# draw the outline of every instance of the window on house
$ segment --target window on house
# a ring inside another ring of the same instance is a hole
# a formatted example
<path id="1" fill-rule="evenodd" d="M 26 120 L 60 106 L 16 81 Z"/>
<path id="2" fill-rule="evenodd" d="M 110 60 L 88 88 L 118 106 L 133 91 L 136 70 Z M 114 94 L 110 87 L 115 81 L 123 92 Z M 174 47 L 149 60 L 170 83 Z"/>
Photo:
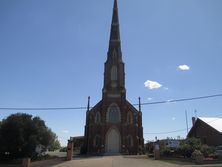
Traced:
<path id="1" fill-rule="evenodd" d="M 119 108 L 116 104 L 112 104 L 108 109 L 107 116 L 107 121 L 111 123 L 116 123 L 120 122 L 120 112 Z"/>
<path id="2" fill-rule="evenodd" d="M 94 138 L 94 146 L 96 147 L 100 147 L 101 145 L 101 137 L 98 135 L 97 134 Z"/>
<path id="3" fill-rule="evenodd" d="M 127 124 L 131 124 L 132 122 L 132 117 L 130 112 L 128 112 L 127 115 Z"/>
<path id="4" fill-rule="evenodd" d="M 203 144 L 207 144 L 207 139 L 208 138 L 204 137 L 203 137 L 202 141 L 203 139 Z"/>
<path id="5" fill-rule="evenodd" d="M 135 124 L 138 124 L 138 115 L 136 115 L 138 114 L 134 115 L 135 120 Z"/>
<path id="6" fill-rule="evenodd" d="M 97 124 L 101 122 L 101 117 L 99 112 L 96 112 L 95 119 L 95 123 Z"/>
<path id="7" fill-rule="evenodd" d="M 112 66 L 111 71 L 111 79 L 112 81 L 116 81 L 117 79 L 117 67 L 116 66 Z"/>
<path id="8" fill-rule="evenodd" d="M 130 135 L 128 136 L 127 137 L 127 143 L 128 147 L 133 147 L 133 139 L 131 135 Z"/>

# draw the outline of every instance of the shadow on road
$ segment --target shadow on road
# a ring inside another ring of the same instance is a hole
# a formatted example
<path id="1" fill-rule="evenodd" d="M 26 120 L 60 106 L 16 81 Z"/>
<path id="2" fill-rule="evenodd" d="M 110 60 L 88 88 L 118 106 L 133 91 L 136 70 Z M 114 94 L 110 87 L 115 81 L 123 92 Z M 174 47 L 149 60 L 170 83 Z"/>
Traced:
<path id="1" fill-rule="evenodd" d="M 56 165 L 60 165 L 61 166 L 63 164 L 69 162 L 65 160 L 67 159 L 65 158 L 58 158 L 54 159 L 41 161 L 32 162 L 31 165 L 31 167 L 51 167 Z M 77 156 L 73 157 L 74 162 L 76 160 L 96 159 L 98 159 L 104 156 Z"/>

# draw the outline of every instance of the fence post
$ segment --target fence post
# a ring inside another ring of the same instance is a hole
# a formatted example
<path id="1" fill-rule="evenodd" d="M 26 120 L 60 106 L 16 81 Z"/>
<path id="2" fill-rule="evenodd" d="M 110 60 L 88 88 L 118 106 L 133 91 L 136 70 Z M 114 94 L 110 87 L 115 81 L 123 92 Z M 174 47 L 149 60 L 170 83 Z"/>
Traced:
<path id="1" fill-rule="evenodd" d="M 72 160 L 73 154 L 73 140 L 71 139 L 72 140 L 68 140 L 67 151 L 67 159 L 68 161 Z"/>
<path id="2" fill-rule="evenodd" d="M 22 163 L 22 167 L 30 167 L 30 158 L 23 158 Z"/>
<path id="3" fill-rule="evenodd" d="M 159 142 L 157 142 L 154 147 L 154 158 L 155 160 L 159 160 L 160 158 L 160 151 Z"/>

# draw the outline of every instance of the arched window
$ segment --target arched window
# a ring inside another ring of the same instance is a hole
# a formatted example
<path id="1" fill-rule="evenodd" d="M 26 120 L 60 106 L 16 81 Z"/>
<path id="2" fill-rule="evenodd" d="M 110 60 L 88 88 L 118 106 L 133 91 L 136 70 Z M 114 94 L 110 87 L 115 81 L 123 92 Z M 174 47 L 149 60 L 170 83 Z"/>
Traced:
<path id="1" fill-rule="evenodd" d="M 97 124 L 101 122 L 101 117 L 99 112 L 96 112 L 95 119 L 95 123 Z"/>
<path id="2" fill-rule="evenodd" d="M 135 124 L 138 124 L 138 115 L 135 115 Z"/>
<path id="3" fill-rule="evenodd" d="M 115 104 L 111 104 L 109 108 L 108 107 L 107 118 L 107 122 L 114 123 L 119 123 L 121 119 L 119 118 L 121 117 L 119 107 Z"/>
<path id="4" fill-rule="evenodd" d="M 127 124 L 132 124 L 132 116 L 130 112 L 128 112 L 127 115 Z"/>
<path id="5" fill-rule="evenodd" d="M 101 137 L 98 135 L 97 134 L 94 138 L 93 146 L 94 145 L 96 147 L 100 147 L 101 145 Z"/>
<path id="6" fill-rule="evenodd" d="M 112 66 L 111 71 L 111 79 L 112 81 L 116 81 L 117 79 L 117 67 L 116 66 Z"/>
<path id="7" fill-rule="evenodd" d="M 133 147 L 133 139 L 131 135 L 128 135 L 127 138 L 127 143 L 128 147 Z"/>

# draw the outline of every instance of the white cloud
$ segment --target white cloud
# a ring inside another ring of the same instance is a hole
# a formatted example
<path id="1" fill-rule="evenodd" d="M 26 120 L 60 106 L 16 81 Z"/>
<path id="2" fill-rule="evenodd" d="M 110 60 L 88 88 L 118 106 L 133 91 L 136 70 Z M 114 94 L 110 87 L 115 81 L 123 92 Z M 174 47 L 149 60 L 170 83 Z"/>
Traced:
<path id="1" fill-rule="evenodd" d="M 178 68 L 183 71 L 191 70 L 190 69 L 190 67 L 189 66 L 184 64 L 185 65 L 179 65 Z"/>
<path id="2" fill-rule="evenodd" d="M 153 100 L 154 99 L 150 97 L 146 99 L 148 100 L 149 101 Z"/>
<path id="3" fill-rule="evenodd" d="M 69 130 L 62 130 L 62 133 L 67 133 L 65 134 L 69 133 Z"/>
<path id="4" fill-rule="evenodd" d="M 172 117 L 172 121 L 175 121 L 177 119 L 174 117 Z"/>
<path id="5" fill-rule="evenodd" d="M 155 81 L 148 80 L 144 83 L 145 87 L 146 87 L 150 89 L 157 89 L 163 86 L 159 83 Z"/>
<path id="6" fill-rule="evenodd" d="M 169 90 L 169 88 L 168 87 L 164 87 L 164 90 Z"/>

